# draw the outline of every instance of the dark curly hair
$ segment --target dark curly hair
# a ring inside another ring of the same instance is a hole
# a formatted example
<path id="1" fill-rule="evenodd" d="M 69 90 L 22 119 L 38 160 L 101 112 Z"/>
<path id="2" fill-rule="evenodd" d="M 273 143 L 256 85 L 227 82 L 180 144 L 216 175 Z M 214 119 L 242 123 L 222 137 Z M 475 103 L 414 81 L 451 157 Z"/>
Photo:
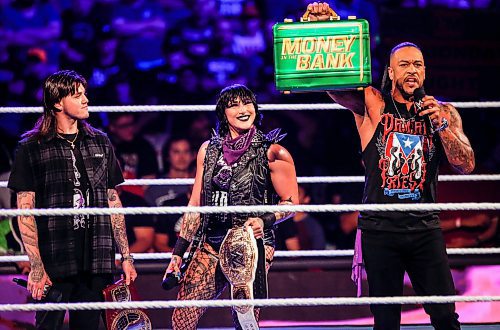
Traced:
<path id="1" fill-rule="evenodd" d="M 218 135 L 222 137 L 226 136 L 229 132 L 229 127 L 225 112 L 230 103 L 239 97 L 243 102 L 250 101 L 253 105 L 256 113 L 256 117 L 254 123 L 255 126 L 259 127 L 261 123 L 263 116 L 261 112 L 258 107 L 255 94 L 251 90 L 245 86 L 240 84 L 236 84 L 228 86 L 222 89 L 218 96 L 216 104 L 217 126 L 217 131 Z"/>

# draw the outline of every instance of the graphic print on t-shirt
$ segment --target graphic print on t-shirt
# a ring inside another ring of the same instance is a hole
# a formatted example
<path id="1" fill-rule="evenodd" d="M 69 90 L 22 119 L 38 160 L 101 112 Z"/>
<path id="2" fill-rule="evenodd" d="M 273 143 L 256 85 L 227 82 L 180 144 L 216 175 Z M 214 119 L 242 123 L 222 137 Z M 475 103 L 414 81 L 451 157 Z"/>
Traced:
<path id="1" fill-rule="evenodd" d="M 377 145 L 380 155 L 379 167 L 381 171 L 381 176 L 382 182 L 381 187 L 384 191 L 384 195 L 391 197 L 395 196 L 399 199 L 410 199 L 415 201 L 421 199 L 425 180 L 426 166 L 432 157 L 435 150 L 432 140 L 426 134 L 425 124 L 421 121 L 417 121 L 413 118 L 409 120 L 404 120 L 396 118 L 391 114 L 384 114 L 381 119 L 383 129 L 377 139 Z"/>
<path id="2" fill-rule="evenodd" d="M 89 204 L 89 188 L 85 189 L 80 182 L 81 174 L 76 163 L 76 158 L 72 149 L 71 151 L 70 149 L 74 174 L 73 201 L 73 208 L 77 209 L 86 208 Z M 78 230 L 84 228 L 89 225 L 88 221 L 89 217 L 88 215 L 74 215 L 73 220 L 73 229 Z"/>
<path id="3" fill-rule="evenodd" d="M 214 206 L 228 206 L 228 194 L 226 191 L 222 191 L 218 190 L 216 191 L 214 191 L 212 195 L 212 201 Z"/>
<path id="4" fill-rule="evenodd" d="M 138 171 L 139 157 L 137 153 L 121 153 L 120 156 L 122 160 L 123 171 L 124 175 L 127 179 L 134 179 L 138 178 Z"/>

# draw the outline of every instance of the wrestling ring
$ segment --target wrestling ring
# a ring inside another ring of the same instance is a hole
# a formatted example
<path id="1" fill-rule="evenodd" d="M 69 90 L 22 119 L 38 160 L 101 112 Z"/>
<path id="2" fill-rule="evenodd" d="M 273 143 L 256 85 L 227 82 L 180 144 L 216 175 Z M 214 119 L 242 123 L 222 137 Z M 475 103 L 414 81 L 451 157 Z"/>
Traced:
<path id="1" fill-rule="evenodd" d="M 160 316 L 152 317 L 153 329 L 168 328 L 171 310 L 176 307 L 210 307 L 206 316 L 213 310 L 221 310 L 229 317 L 228 307 L 252 304 L 267 307 L 262 311 L 260 324 L 261 328 L 284 329 L 369 329 L 373 321 L 368 312 L 368 304 L 402 304 L 414 308 L 403 308 L 402 317 L 403 329 L 431 329 L 428 318 L 421 307 L 422 303 L 440 303 L 455 302 L 464 329 L 500 329 L 500 248 L 462 248 L 448 250 L 452 268 L 457 257 L 465 257 L 465 262 L 456 261 L 460 270 L 454 273 L 457 289 L 461 293 L 454 296 L 416 296 L 410 292 L 401 297 L 369 298 L 364 288 L 363 297 L 355 297 L 355 285 L 349 284 L 350 264 L 353 250 L 292 251 L 276 251 L 274 264 L 269 275 L 270 299 L 237 301 L 229 300 L 227 294 L 217 301 L 175 301 L 175 292 L 160 291 L 161 276 L 156 267 L 162 267 L 162 272 L 170 257 L 171 253 L 154 253 L 134 254 L 139 275 L 137 286 L 146 288 L 140 291 L 143 301 L 114 303 L 53 303 L 35 304 L 24 301 L 9 301 L 11 289 L 22 290 L 27 297 L 26 290 L 7 283 L 12 275 L 1 275 L 8 280 L 0 284 L 3 292 L 0 302 L 0 320 L 11 313 L 21 312 L 31 317 L 34 310 L 75 310 L 140 308 Z M 281 211 L 331 213 L 372 210 L 387 211 L 419 211 L 423 210 L 442 211 L 500 211 L 500 202 L 493 201 L 425 204 L 339 204 L 278 206 L 183 207 L 147 207 L 67 209 L 40 209 L 22 210 L 0 209 L 0 217 L 55 215 L 60 216 L 66 215 L 153 214 L 181 214 L 185 212 L 216 213 L 239 213 Z M 212 111 L 214 106 L 127 106 L 123 107 L 90 107 L 90 111 L 120 112 L 127 111 Z M 494 182 L 500 180 L 500 174 L 485 175 L 440 175 L 439 182 Z M 261 105 L 262 110 L 337 110 L 343 108 L 335 104 L 279 105 Z M 358 176 L 338 177 L 299 177 L 297 182 L 314 184 L 337 183 L 363 183 L 365 178 Z M 152 180 L 127 180 L 123 185 L 192 185 L 193 179 L 156 179 Z M 500 108 L 500 102 L 452 102 L 458 109 L 487 108 Z M 0 108 L 0 113 L 27 113 L 42 112 L 40 107 L 16 108 Z M 229 329 L 230 323 L 220 322 L 203 322 L 205 316 L 200 323 L 200 328 Z M 0 255 L 0 264 L 29 260 L 25 255 Z M 336 319 L 334 315 L 345 309 L 355 310 L 348 319 Z M 286 288 L 298 285 L 303 287 L 293 292 L 303 292 L 302 296 L 290 296 L 292 292 Z M 483 266 L 466 265 L 470 260 L 479 257 L 476 261 Z M 328 286 L 339 289 L 334 295 Z M 2 181 L 0 188 L 6 188 L 6 182 Z M 302 315 L 314 315 L 309 319 Z M 12 288 L 4 291 L 7 284 Z M 285 317 L 276 318 L 277 313 Z M 332 314 L 330 318 L 323 313 Z M 280 292 L 276 296 L 272 292 Z"/>

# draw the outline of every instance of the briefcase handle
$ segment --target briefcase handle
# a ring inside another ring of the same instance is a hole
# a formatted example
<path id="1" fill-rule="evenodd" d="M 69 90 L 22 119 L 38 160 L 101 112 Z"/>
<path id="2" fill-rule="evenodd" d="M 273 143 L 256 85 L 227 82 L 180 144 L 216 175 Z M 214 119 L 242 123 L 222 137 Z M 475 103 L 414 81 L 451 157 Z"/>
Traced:
<path id="1" fill-rule="evenodd" d="M 340 17 L 330 6 L 329 11 L 329 20 L 340 20 Z M 306 11 L 302 16 L 300 19 L 301 22 L 306 22 L 310 21 L 310 16 L 309 18 L 310 12 L 310 10 L 306 10 Z"/>

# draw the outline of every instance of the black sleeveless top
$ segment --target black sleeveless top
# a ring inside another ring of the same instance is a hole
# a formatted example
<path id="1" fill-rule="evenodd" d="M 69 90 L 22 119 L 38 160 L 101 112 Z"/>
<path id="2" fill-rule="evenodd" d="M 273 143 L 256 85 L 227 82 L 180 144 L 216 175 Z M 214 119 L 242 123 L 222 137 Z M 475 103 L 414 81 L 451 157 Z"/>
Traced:
<path id="1" fill-rule="evenodd" d="M 415 112 L 414 106 L 407 112 L 406 105 L 393 101 L 390 95 L 384 98 L 385 104 L 384 112 L 372 138 L 362 153 L 365 169 L 365 184 L 363 198 L 363 204 L 382 203 L 436 203 L 436 190 L 439 162 L 443 153 L 441 144 L 438 134 L 429 135 L 424 119 L 419 116 L 413 116 Z M 438 212 L 421 211 L 417 212 L 398 211 L 394 212 L 382 212 L 370 211 L 361 213 L 359 223 L 361 229 L 399 232 L 412 231 L 419 231 L 439 228 Z M 395 104 L 398 108 L 399 115 L 395 108 Z"/>
<path id="2" fill-rule="evenodd" d="M 211 205 L 214 206 L 224 207 L 228 205 L 229 183 L 231 179 L 232 170 L 228 168 L 234 168 L 239 164 L 237 163 L 233 164 L 233 166 L 228 166 L 224 160 L 221 152 L 214 168 L 214 173 L 220 174 L 212 177 Z M 233 225 L 229 214 L 221 213 L 219 214 L 209 214 L 205 215 L 208 221 L 205 235 L 205 239 L 217 252 L 220 248 L 220 246 L 228 231 Z"/>

